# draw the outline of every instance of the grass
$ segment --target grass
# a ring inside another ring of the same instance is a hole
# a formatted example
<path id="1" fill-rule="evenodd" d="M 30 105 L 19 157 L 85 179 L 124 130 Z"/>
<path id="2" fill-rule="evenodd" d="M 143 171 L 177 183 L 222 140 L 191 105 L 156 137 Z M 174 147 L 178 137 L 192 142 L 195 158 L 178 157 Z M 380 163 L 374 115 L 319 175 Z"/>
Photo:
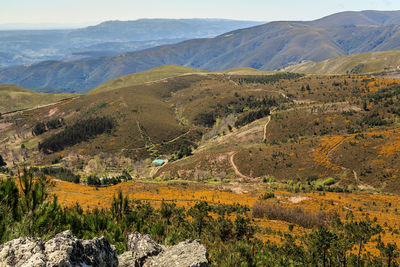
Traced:
<path id="1" fill-rule="evenodd" d="M 232 75 L 270 75 L 278 73 L 274 71 L 264 71 L 252 68 L 246 67 L 242 67 L 240 68 L 236 68 L 228 69 L 221 72 L 224 73 Z"/>
<path id="2" fill-rule="evenodd" d="M 187 67 L 175 65 L 164 65 L 143 72 L 125 75 L 111 80 L 97 87 L 90 91 L 90 93 L 98 93 L 120 88 L 132 86 L 147 83 L 153 82 L 164 79 L 176 76 L 194 73 L 207 73 L 210 71 Z"/>
<path id="3" fill-rule="evenodd" d="M 384 52 L 376 52 L 356 54 L 338 57 L 319 62 L 305 62 L 285 68 L 285 71 L 307 73 L 330 74 L 339 74 L 354 73 L 358 74 L 388 72 L 397 70 L 400 65 L 400 51 L 386 51 Z"/>
<path id="4" fill-rule="evenodd" d="M 4 113 L 12 111 L 25 109 L 36 108 L 45 105 L 57 102 L 63 99 L 69 98 L 77 95 L 72 94 L 55 94 L 39 93 L 35 92 L 13 85 L 0 85 L 0 113 Z"/>

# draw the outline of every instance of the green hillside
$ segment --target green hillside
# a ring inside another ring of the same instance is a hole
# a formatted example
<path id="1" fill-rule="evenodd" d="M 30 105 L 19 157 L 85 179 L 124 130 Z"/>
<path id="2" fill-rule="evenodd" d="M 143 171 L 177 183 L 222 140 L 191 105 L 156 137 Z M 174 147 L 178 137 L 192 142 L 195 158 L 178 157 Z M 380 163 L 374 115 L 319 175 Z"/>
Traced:
<path id="1" fill-rule="evenodd" d="M 363 53 L 346 56 L 337 57 L 320 62 L 306 62 L 290 66 L 284 69 L 285 71 L 306 73 L 329 74 L 344 74 L 348 73 L 359 74 L 369 73 L 386 72 L 397 70 L 400 66 L 400 50 L 395 51 L 377 52 L 367 53 Z"/>
<path id="2" fill-rule="evenodd" d="M 237 68 L 231 68 L 221 72 L 223 73 L 233 75 L 268 75 L 276 73 L 277 72 L 269 71 L 264 71 L 252 68 L 246 67 L 241 67 Z"/>
<path id="3" fill-rule="evenodd" d="M 13 85 L 0 85 L 0 113 L 4 113 L 16 110 L 33 108 L 41 106 L 60 101 L 60 100 L 74 96 L 74 94 L 53 94 L 39 93 L 35 92 Z"/>
<path id="4" fill-rule="evenodd" d="M 207 73 L 207 70 L 203 70 L 187 67 L 175 65 L 164 65 L 142 72 L 138 73 L 130 74 L 120 77 L 113 79 L 99 86 L 91 91 L 90 93 L 98 93 L 120 88 L 157 81 L 163 79 L 181 75 L 192 73 Z"/>

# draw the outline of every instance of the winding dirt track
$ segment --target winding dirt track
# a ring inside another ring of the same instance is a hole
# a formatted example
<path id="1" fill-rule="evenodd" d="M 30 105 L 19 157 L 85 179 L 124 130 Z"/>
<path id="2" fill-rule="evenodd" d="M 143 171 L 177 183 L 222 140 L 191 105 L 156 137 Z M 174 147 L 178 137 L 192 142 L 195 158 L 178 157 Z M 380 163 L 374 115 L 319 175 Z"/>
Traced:
<path id="1" fill-rule="evenodd" d="M 266 137 L 267 133 L 266 135 L 267 131 L 267 127 L 268 125 L 271 121 L 271 115 L 268 116 L 268 121 L 266 123 L 264 127 L 263 142 L 267 139 Z"/>
<path id="2" fill-rule="evenodd" d="M 242 178 L 249 178 L 249 177 L 245 175 L 240 172 L 237 166 L 234 162 L 234 157 L 237 153 L 238 152 L 234 152 L 230 157 L 230 162 L 232 166 L 232 168 L 233 168 L 236 175 L 241 177 Z"/>

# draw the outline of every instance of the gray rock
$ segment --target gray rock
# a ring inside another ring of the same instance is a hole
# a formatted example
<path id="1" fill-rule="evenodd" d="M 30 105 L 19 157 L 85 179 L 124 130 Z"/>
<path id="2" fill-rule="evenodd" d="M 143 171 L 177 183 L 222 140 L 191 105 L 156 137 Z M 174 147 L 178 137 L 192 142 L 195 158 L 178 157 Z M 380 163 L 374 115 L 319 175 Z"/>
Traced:
<path id="1" fill-rule="evenodd" d="M 83 247 L 80 241 L 76 237 L 72 235 L 71 231 L 66 231 L 56 235 L 56 236 L 45 243 L 45 252 L 47 256 L 47 266 L 61 266 L 65 267 L 74 266 L 78 266 L 79 263 L 83 262 L 82 257 Z"/>
<path id="2" fill-rule="evenodd" d="M 186 241 L 174 246 L 161 246 L 154 241 L 147 235 L 143 235 L 139 233 L 130 233 L 127 237 L 127 244 L 129 251 L 124 253 L 117 258 L 115 250 L 104 237 L 96 238 L 89 240 L 78 240 L 69 230 L 56 235 L 56 236 L 44 244 L 41 239 L 28 237 L 15 239 L 0 246 L 0 266 L 7 266 L 50 267 L 56 266 L 61 267 L 89 267 L 87 266 L 111 267 L 120 266 L 124 267 L 133 266 L 137 267 L 148 266 L 156 266 L 203 267 L 208 266 L 207 253 L 206 249 L 198 240 L 192 241 Z"/>
<path id="3" fill-rule="evenodd" d="M 109 243 L 105 237 L 96 237 L 91 240 L 87 240 L 81 241 L 84 249 L 82 259 L 83 257 L 84 262 L 88 264 L 93 266 L 104 267 L 109 267 L 118 266 L 118 259 L 115 250 Z"/>
<path id="4" fill-rule="evenodd" d="M 33 266 L 37 266 L 44 267 L 46 262 L 46 257 L 44 253 L 44 247 L 43 243 L 40 239 L 36 238 L 28 237 L 19 238 L 6 243 L 0 246 L 0 266 L 17 266 L 15 267 L 24 266 L 30 267 Z"/>
<path id="5" fill-rule="evenodd" d="M 132 251 L 128 251 L 118 256 L 119 266 L 122 267 L 140 266 L 140 264 L 141 264 L 139 259 Z"/>
<path id="6" fill-rule="evenodd" d="M 145 258 L 158 255 L 162 250 L 162 247 L 154 241 L 153 241 L 149 235 L 144 235 L 138 232 L 133 232 L 135 233 L 129 233 L 126 238 L 127 240 L 127 245 L 128 251 L 132 251 L 136 258 L 140 260 L 144 260 Z"/>
<path id="7" fill-rule="evenodd" d="M 51 267 L 56 266 L 60 267 L 85 266 L 97 266 L 101 267 L 112 266 L 110 267 L 118 266 L 118 260 L 115 251 L 104 237 L 96 238 L 89 240 L 82 241 L 78 239 L 69 231 L 65 231 L 56 235 L 56 236 L 44 244 L 40 239 L 27 237 L 13 240 L 0 246 L 0 266 L 26 266 Z"/>
<path id="8" fill-rule="evenodd" d="M 188 241 L 182 242 L 174 246 L 166 248 L 163 252 L 156 256 L 148 259 L 143 266 L 146 267 L 167 267 L 171 266 L 190 267 L 204 267 L 208 266 L 208 254 L 205 247 L 197 240 L 193 241 Z"/>

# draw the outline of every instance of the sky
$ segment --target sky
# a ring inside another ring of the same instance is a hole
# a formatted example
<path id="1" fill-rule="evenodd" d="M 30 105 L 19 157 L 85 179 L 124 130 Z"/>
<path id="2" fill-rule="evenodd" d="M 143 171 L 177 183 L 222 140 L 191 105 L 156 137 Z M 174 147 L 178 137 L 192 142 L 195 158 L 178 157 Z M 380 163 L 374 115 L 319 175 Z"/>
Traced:
<path id="1" fill-rule="evenodd" d="M 342 11 L 355 10 L 400 10 L 400 0 L 139 0 L 12 0 L 0 0 L 0 24 L 26 23 L 39 24 L 60 24 L 64 25 L 93 24 L 108 20 L 133 20 L 141 18 L 220 18 L 246 20 L 268 21 L 285 20 L 311 20 Z"/>

